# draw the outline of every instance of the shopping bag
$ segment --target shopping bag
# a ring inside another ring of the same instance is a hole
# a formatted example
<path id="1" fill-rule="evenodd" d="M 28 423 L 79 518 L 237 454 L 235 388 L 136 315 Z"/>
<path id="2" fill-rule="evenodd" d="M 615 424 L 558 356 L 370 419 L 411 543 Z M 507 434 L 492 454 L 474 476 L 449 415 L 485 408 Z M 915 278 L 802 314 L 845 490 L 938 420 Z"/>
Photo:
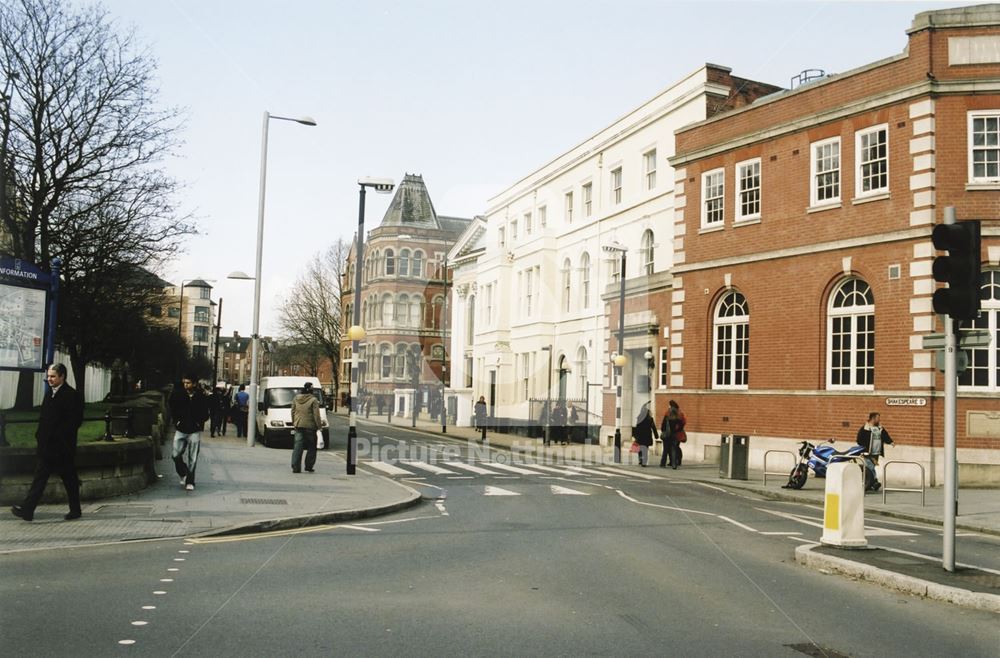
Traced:
<path id="1" fill-rule="evenodd" d="M 639 453 L 640 451 L 640 446 L 637 442 L 633 441 L 630 448 L 630 452 L 633 453 Z"/>
<path id="2" fill-rule="evenodd" d="M 322 430 L 317 430 L 316 434 L 317 440 L 316 438 L 316 443 L 317 449 L 324 449 L 325 445 Z"/>

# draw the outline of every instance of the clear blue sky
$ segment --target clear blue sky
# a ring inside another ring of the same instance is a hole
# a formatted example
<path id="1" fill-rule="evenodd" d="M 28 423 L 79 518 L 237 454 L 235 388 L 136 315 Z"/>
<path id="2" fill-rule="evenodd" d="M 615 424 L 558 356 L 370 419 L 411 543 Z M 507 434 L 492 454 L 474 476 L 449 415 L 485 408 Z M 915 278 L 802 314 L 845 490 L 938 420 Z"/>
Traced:
<path id="1" fill-rule="evenodd" d="M 169 171 L 186 184 L 181 204 L 199 218 L 201 232 L 165 276 L 172 281 L 197 277 L 216 280 L 215 295 L 224 297 L 223 334 L 251 331 L 252 283 L 225 280 L 231 270 L 254 271 L 262 113 L 314 117 L 317 128 L 273 120 L 270 125 L 262 300 L 262 334 L 277 333 L 273 312 L 313 253 L 341 237 L 349 240 L 357 226 L 357 177 L 368 175 L 400 179 L 405 172 L 422 174 L 439 214 L 471 217 L 484 212 L 487 199 L 707 62 L 732 67 L 734 75 L 787 86 L 791 77 L 807 67 L 838 73 L 902 52 L 915 13 L 973 2 L 675 2 L 644 0 L 440 0 L 399 2 L 180 0 L 103 0 L 102 4 L 123 29 L 131 26 L 159 64 L 160 102 L 187 110 L 180 157 L 168 164 Z M 379 224 L 389 197 L 369 194 L 366 229 Z"/>

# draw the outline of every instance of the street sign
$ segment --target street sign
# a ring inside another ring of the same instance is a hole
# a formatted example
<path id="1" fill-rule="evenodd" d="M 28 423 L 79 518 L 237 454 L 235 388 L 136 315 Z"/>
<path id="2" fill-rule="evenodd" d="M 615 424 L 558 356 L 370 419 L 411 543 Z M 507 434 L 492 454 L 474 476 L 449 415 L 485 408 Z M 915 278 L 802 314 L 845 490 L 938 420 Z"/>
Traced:
<path id="1" fill-rule="evenodd" d="M 967 352 L 960 350 L 956 350 L 956 375 L 962 375 L 968 367 L 969 363 L 969 356 Z M 936 352 L 936 368 L 943 373 L 945 372 L 945 349 L 938 349 Z"/>
<path id="2" fill-rule="evenodd" d="M 991 335 L 989 330 L 969 330 L 960 332 L 958 347 L 961 349 L 966 349 L 988 347 L 991 343 Z M 945 335 L 942 333 L 929 334 L 922 337 L 922 348 L 926 350 L 937 349 L 943 349 L 945 346 Z"/>

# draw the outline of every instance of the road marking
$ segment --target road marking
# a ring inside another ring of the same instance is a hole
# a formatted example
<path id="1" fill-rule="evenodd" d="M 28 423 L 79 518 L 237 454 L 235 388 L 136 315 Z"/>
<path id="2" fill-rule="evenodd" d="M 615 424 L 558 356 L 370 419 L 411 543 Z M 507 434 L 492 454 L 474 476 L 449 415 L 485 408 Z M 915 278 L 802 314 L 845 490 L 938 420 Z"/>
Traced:
<path id="1" fill-rule="evenodd" d="M 436 475 L 456 475 L 455 471 L 454 471 L 421 461 L 413 460 L 400 460 L 399 463 L 419 469 L 424 470 Z"/>
<path id="2" fill-rule="evenodd" d="M 757 530 L 751 527 L 736 521 L 728 517 L 721 515 L 717 515 L 719 519 L 730 523 L 734 525 L 750 532 L 758 532 Z"/>
<path id="3" fill-rule="evenodd" d="M 490 486 L 486 486 L 484 491 L 484 495 L 489 496 L 520 496 L 520 493 L 497 487 Z"/>
<path id="4" fill-rule="evenodd" d="M 579 473 L 568 468 L 564 469 L 541 465 L 540 464 L 530 463 L 532 464 L 525 464 L 531 467 L 531 468 L 547 472 L 556 473 L 562 475 L 568 475 L 573 476 Z"/>
<path id="5" fill-rule="evenodd" d="M 763 508 L 754 508 L 760 511 L 776 516 L 821 529 L 825 529 L 823 523 L 815 519 L 794 514 L 774 511 Z M 888 536 L 894 537 L 917 536 L 918 533 L 913 533 L 865 525 L 865 534 L 867 537 Z"/>
<path id="6" fill-rule="evenodd" d="M 782 536 L 801 535 L 801 532 L 777 531 L 772 531 L 764 532 L 762 531 L 758 534 L 769 536 Z"/>
<path id="7" fill-rule="evenodd" d="M 635 471 L 630 471 L 618 468 L 606 466 L 602 468 L 602 472 L 610 472 L 623 474 L 632 477 L 649 480 L 661 480 L 665 478 L 660 476 L 650 475 Z"/>
<path id="8" fill-rule="evenodd" d="M 363 463 L 367 465 L 390 475 L 412 475 L 412 473 L 389 463 L 378 461 L 368 461 Z"/>
<path id="9" fill-rule="evenodd" d="M 632 497 L 620 490 L 616 490 L 619 495 L 627 500 L 636 504 L 681 512 L 689 514 L 696 514 L 713 517 L 720 520 L 734 525 L 749 532 L 758 532 L 756 529 L 736 521 L 728 517 L 714 513 L 678 507 L 640 501 Z"/>
<path id="10" fill-rule="evenodd" d="M 588 493 L 568 488 L 555 485 L 550 485 L 551 490 L 552 494 L 559 495 L 579 495 L 586 496 L 591 495 Z"/>
<path id="11" fill-rule="evenodd" d="M 477 474 L 490 475 L 496 475 L 495 471 L 488 470 L 472 464 L 456 461 L 451 462 L 447 462 L 448 466 L 457 468 Z"/>
<path id="12" fill-rule="evenodd" d="M 724 493 L 731 493 L 727 489 L 713 485 L 702 482 L 693 482 L 695 484 Z"/>
<path id="13" fill-rule="evenodd" d="M 349 525 L 343 524 L 341 525 L 332 525 L 327 527 L 334 528 L 341 528 L 354 530 L 358 530 L 370 532 L 378 532 L 381 530 L 377 528 L 371 528 L 363 526 L 357 525 Z"/>
<path id="14" fill-rule="evenodd" d="M 497 462 L 489 462 L 490 466 L 497 469 L 509 472 L 526 475 L 538 475 L 537 471 L 533 471 L 523 468 L 506 464 L 502 464 Z"/>

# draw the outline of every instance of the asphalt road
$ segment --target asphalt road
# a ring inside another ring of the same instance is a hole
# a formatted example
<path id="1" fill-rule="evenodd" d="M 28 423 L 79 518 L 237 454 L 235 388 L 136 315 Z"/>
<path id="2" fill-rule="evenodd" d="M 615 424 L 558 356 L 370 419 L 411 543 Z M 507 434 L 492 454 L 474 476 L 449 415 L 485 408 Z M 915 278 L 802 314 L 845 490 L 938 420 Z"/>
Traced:
<path id="1" fill-rule="evenodd" d="M 996 656 L 1000 650 L 1000 625 L 995 615 L 902 595 L 873 585 L 804 569 L 793 561 L 795 545 L 818 538 L 820 510 L 756 499 L 680 479 L 684 472 L 609 466 L 519 465 L 508 454 L 474 448 L 471 462 L 465 445 L 395 430 L 378 447 L 397 451 L 393 475 L 426 493 L 426 503 L 404 513 L 359 523 L 265 536 L 192 541 L 175 540 L 0 556 L 0 636 L 7 656 L 358 656 L 579 655 L 664 656 Z M 940 530 L 869 520 L 875 540 L 917 552 L 940 541 Z M 993 537 L 963 537 L 963 552 L 1000 553 Z M 383 455 L 363 455 L 359 467 L 384 472 Z"/>

